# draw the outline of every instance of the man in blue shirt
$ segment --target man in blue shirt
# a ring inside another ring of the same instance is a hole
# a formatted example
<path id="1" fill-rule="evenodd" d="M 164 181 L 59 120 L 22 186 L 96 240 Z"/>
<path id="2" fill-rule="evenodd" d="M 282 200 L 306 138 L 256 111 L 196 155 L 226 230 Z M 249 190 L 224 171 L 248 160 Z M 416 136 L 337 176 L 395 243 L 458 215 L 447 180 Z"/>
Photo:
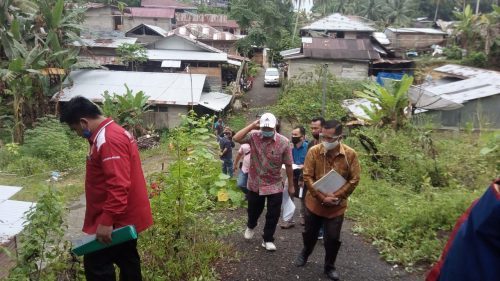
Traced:
<path id="1" fill-rule="evenodd" d="M 232 149 L 234 146 L 234 144 L 231 139 L 232 135 L 230 131 L 226 131 L 223 136 L 219 140 L 220 149 L 221 149 L 220 155 L 220 159 L 223 160 L 222 168 L 222 172 L 225 174 L 230 175 L 228 176 L 233 177 L 233 166 L 232 153 Z"/>
<path id="2" fill-rule="evenodd" d="M 303 193 L 303 188 L 302 170 L 307 152 L 308 148 L 308 143 L 305 139 L 305 128 L 302 126 L 298 126 L 293 129 L 292 134 L 291 140 L 293 144 L 292 154 L 293 158 L 294 169 L 293 174 L 293 184 L 295 188 L 295 194 L 290 194 L 290 196 L 294 196 L 303 200 L 305 194 L 300 194 Z M 279 227 L 286 229 L 293 227 L 295 223 L 292 216 L 292 219 L 283 222 Z M 303 203 L 299 214 L 303 215 L 304 211 Z"/>

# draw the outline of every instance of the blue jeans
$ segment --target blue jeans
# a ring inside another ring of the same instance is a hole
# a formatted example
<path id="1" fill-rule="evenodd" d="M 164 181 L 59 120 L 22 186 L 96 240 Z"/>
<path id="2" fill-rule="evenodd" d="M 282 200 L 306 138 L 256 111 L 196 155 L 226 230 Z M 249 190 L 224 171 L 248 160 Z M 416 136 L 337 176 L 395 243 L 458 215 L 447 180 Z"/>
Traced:
<path id="1" fill-rule="evenodd" d="M 247 185 L 248 177 L 248 173 L 243 173 L 240 168 L 237 180 L 237 185 L 246 195 L 248 192 Z"/>
<path id="2" fill-rule="evenodd" d="M 231 159 L 223 159 L 222 170 L 223 173 L 230 176 L 231 177 L 233 177 L 233 160 Z"/>

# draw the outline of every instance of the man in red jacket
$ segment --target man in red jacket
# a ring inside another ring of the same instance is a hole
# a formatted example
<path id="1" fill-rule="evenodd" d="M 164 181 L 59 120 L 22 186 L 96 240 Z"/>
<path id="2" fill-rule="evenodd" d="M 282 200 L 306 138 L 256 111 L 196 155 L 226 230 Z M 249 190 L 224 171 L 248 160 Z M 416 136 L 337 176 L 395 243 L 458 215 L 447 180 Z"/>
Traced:
<path id="1" fill-rule="evenodd" d="M 74 97 L 63 108 L 60 118 L 61 122 L 66 124 L 80 136 L 88 139 L 90 146 L 89 153 L 87 157 L 85 186 L 86 202 L 86 210 L 83 231 L 88 234 L 96 234 L 96 239 L 102 243 L 107 244 L 112 242 L 111 234 L 114 229 L 129 225 L 134 225 L 138 233 L 151 226 L 153 222 L 146 186 L 137 145 L 131 134 L 109 118 L 102 116 L 100 109 L 93 103 L 84 97 Z M 120 268 L 120 280 L 142 280 L 141 274 L 140 259 L 137 249 L 137 240 L 133 240 L 83 256 L 85 273 L 87 281 L 100 280 L 115 280 L 114 263 Z"/>

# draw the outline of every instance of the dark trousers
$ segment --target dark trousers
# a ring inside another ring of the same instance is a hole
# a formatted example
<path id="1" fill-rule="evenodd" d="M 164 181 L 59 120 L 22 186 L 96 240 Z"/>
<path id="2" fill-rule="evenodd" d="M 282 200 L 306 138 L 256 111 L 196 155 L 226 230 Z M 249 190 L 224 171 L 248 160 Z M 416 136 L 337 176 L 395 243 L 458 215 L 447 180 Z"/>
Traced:
<path id="1" fill-rule="evenodd" d="M 306 208 L 305 213 L 305 226 L 303 234 L 303 240 L 304 246 L 303 253 L 306 258 L 313 252 L 318 236 L 320 229 L 323 225 L 324 231 L 325 263 L 324 261 L 325 270 L 334 269 L 335 267 L 335 262 L 340 246 L 340 236 L 344 215 L 330 219 L 318 216 L 312 213 Z"/>
<path id="2" fill-rule="evenodd" d="M 248 210 L 247 208 L 248 215 L 247 228 L 254 229 L 257 225 L 258 220 L 263 211 L 265 204 L 267 198 L 267 208 L 266 219 L 264 229 L 264 233 L 263 238 L 265 242 L 274 242 L 274 235 L 281 211 L 282 197 L 282 193 L 260 196 L 259 194 L 249 190 L 248 195 Z"/>
<path id="3" fill-rule="evenodd" d="M 140 258 L 137 249 L 137 240 L 132 240 L 127 242 L 103 249 L 93 253 L 84 256 L 84 267 L 86 279 L 88 281 L 115 281 L 116 279 L 114 264 L 118 266 L 120 270 L 120 281 L 141 281 L 142 279 L 140 262 Z"/>

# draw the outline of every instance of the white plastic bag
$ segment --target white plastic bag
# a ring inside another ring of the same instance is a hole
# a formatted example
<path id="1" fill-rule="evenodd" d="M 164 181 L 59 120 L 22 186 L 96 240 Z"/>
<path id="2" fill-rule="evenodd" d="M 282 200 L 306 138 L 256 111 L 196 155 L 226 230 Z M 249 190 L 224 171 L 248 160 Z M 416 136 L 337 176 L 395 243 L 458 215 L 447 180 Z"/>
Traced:
<path id="1" fill-rule="evenodd" d="M 288 192 L 288 188 L 287 179 L 285 182 L 285 187 L 283 191 L 282 211 L 282 215 L 283 221 L 290 221 L 293 217 L 295 210 L 296 207 L 290 196 Z"/>

